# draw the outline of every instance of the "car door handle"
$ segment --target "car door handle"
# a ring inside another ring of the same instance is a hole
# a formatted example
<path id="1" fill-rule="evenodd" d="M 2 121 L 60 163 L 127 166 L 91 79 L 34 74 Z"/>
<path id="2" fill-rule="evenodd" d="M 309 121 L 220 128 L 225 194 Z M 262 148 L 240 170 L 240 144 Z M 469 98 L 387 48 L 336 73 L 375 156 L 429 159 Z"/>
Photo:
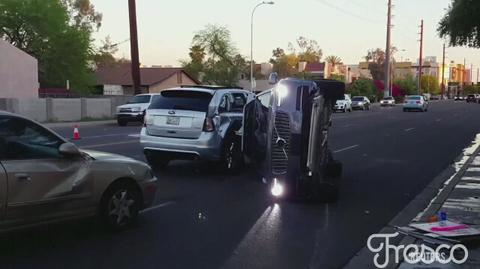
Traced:
<path id="1" fill-rule="evenodd" d="M 15 174 L 16 179 L 19 181 L 30 181 L 31 179 L 31 178 L 28 174 L 24 173 L 17 173 L 19 174 Z"/>

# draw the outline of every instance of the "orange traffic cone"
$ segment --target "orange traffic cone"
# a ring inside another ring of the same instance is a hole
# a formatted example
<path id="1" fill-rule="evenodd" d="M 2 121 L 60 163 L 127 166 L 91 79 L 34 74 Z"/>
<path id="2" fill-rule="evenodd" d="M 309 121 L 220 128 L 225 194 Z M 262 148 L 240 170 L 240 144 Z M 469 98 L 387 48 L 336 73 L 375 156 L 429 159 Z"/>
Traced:
<path id="1" fill-rule="evenodd" d="M 73 136 L 73 140 L 77 140 L 81 139 L 78 127 L 78 125 L 75 125 L 74 127 Z"/>

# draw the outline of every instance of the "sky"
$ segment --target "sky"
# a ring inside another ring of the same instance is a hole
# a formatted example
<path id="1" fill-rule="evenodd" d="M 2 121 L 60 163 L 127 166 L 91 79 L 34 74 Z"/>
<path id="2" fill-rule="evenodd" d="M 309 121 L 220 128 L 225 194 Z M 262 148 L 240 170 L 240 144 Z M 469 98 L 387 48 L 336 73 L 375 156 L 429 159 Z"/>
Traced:
<path id="1" fill-rule="evenodd" d="M 265 5 L 258 8 L 254 18 L 254 61 L 259 62 L 267 62 L 271 57 L 273 49 L 280 47 L 286 50 L 289 42 L 294 42 L 300 35 L 316 40 L 323 51 L 324 56 L 337 55 L 347 64 L 358 64 L 370 48 L 385 48 L 387 0 L 276 0 L 274 5 Z M 178 66 L 180 60 L 187 59 L 193 35 L 208 24 L 216 24 L 225 26 L 230 30 L 232 41 L 242 55 L 250 59 L 250 18 L 253 7 L 261 0 L 181 0 L 171 1 L 149 0 L 137 0 L 137 17 L 139 41 L 140 61 L 142 65 L 167 65 Z M 441 61 L 443 40 L 439 38 L 436 30 L 438 23 L 445 13 L 451 0 L 394 0 L 393 16 L 392 44 L 400 50 L 395 56 L 398 60 L 405 59 L 416 61 L 419 55 L 419 26 L 422 18 L 424 21 L 424 56 L 436 56 Z M 97 44 L 108 35 L 114 43 L 129 39 L 128 0 L 91 0 L 97 11 L 103 13 L 102 27 L 94 36 Z M 473 64 L 475 69 L 480 67 L 480 50 L 465 48 L 447 48 L 447 61 L 454 61 L 460 63 L 466 58 L 467 65 Z M 129 41 L 120 45 L 116 56 L 130 58 Z"/>

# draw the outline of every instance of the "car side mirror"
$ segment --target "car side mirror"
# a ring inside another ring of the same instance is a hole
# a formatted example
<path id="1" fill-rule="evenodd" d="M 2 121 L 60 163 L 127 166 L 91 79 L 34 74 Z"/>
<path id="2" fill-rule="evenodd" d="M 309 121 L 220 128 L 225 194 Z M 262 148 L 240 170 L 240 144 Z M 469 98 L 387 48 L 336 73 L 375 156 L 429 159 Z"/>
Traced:
<path id="1" fill-rule="evenodd" d="M 68 143 L 62 143 L 64 144 L 60 145 L 59 150 L 60 154 L 65 155 L 63 156 L 73 157 L 80 156 L 81 154 L 81 153 L 77 146 L 72 143 L 66 142 Z"/>

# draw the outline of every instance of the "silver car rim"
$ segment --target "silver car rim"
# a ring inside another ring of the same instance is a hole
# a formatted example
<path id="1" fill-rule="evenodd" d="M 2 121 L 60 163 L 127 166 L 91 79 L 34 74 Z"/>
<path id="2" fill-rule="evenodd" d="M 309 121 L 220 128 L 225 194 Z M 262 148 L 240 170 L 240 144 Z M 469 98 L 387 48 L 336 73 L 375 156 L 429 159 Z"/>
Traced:
<path id="1" fill-rule="evenodd" d="M 134 199 L 127 190 L 119 190 L 112 196 L 109 202 L 108 210 L 110 219 L 117 225 L 121 226 L 127 223 L 128 219 L 132 218 L 134 213 L 132 209 L 135 203 Z"/>

